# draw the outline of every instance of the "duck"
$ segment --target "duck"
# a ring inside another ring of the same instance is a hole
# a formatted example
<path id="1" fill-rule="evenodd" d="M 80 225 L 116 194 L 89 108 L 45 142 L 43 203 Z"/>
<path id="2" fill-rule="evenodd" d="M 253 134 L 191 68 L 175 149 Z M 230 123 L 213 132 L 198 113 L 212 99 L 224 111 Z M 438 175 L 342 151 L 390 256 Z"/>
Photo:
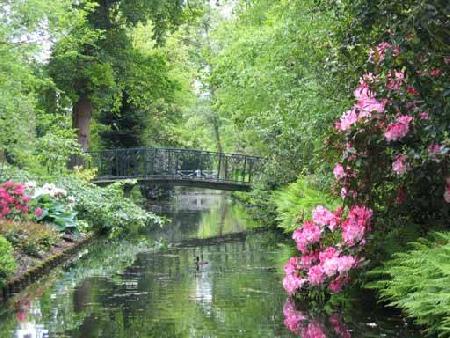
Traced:
<path id="1" fill-rule="evenodd" d="M 195 258 L 195 263 L 197 271 L 198 271 L 200 266 L 203 265 L 205 265 L 209 263 L 206 261 L 200 260 L 200 258 L 201 257 L 197 256 Z"/>

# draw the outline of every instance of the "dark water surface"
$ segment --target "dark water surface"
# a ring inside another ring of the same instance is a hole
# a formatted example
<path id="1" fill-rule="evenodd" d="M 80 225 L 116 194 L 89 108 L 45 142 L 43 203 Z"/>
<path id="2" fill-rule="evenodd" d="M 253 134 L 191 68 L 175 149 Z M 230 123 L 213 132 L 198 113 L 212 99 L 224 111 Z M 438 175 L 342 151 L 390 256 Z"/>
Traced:
<path id="1" fill-rule="evenodd" d="M 228 194 L 216 192 L 180 190 L 172 202 L 151 207 L 173 218 L 171 224 L 137 240 L 121 240 L 113 243 L 99 240 L 82 253 L 82 257 L 70 267 L 58 269 L 5 304 L 0 304 L 0 337 L 40 338 L 45 337 L 128 337 L 293 337 L 292 330 L 304 337 L 419 337 L 419 333 L 408 329 L 400 317 L 392 315 L 361 299 L 340 310 L 330 308 L 325 311 L 312 311 L 305 306 L 302 312 L 292 308 L 281 286 L 282 265 L 290 253 L 290 243 L 278 234 L 267 232 L 258 232 L 245 235 L 238 234 L 257 225 L 250 221 L 241 207 L 232 203 Z M 159 250 L 151 249 L 150 241 L 145 242 L 146 237 L 156 239 L 161 243 Z M 196 256 L 200 263 L 196 264 Z"/>

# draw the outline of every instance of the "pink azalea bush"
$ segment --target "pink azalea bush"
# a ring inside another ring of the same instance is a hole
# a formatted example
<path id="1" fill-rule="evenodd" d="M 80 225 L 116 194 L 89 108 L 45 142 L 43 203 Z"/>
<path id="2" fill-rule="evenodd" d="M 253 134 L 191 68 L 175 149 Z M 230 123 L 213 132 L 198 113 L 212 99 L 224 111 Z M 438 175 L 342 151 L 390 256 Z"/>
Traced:
<path id="1" fill-rule="evenodd" d="M 365 243 L 365 236 L 370 229 L 370 224 L 373 212 L 365 206 L 355 205 L 348 210 L 347 215 L 343 217 L 343 209 L 339 208 L 333 212 L 322 206 L 316 207 L 313 212 L 313 221 L 306 220 L 302 226 L 295 230 L 292 236 L 301 255 L 300 257 L 291 257 L 284 268 L 285 274 L 283 285 L 289 296 L 315 287 L 326 288 L 332 293 L 340 292 L 344 286 L 348 283 L 350 271 L 358 267 L 362 261 L 358 256 Z M 333 238 L 339 239 L 330 244 Z"/>
<path id="2" fill-rule="evenodd" d="M 437 221 L 436 214 L 445 222 L 450 200 L 450 180 L 448 168 L 450 141 L 448 134 L 448 121 L 443 114 L 441 90 L 448 65 L 443 59 L 437 60 L 429 58 L 424 53 L 415 55 L 416 60 L 403 57 L 401 46 L 384 42 L 370 50 L 368 71 L 362 75 L 354 92 L 355 103 L 335 122 L 336 138 L 336 148 L 342 153 L 333 170 L 336 191 L 339 191 L 344 205 L 333 212 L 320 205 L 312 211 L 312 220 L 307 220 L 295 230 L 292 236 L 299 252 L 298 257 L 292 257 L 286 265 L 283 285 L 287 293 L 292 296 L 314 290 L 318 290 L 333 293 L 341 292 L 351 280 L 352 272 L 361 267 L 368 242 L 367 235 L 373 232 L 372 220 L 375 212 L 378 219 L 399 216 L 399 205 L 405 212 L 405 216 L 416 222 L 429 219 Z M 376 229 L 380 233 L 384 231 L 382 222 L 377 222 Z M 415 198 L 421 198 L 420 208 L 414 204 Z M 436 66 L 436 62 L 446 63 L 441 67 Z"/>
<path id="3" fill-rule="evenodd" d="M 0 184 L 0 219 L 12 219 L 24 215 L 28 214 L 29 210 L 29 204 L 30 198 L 25 192 L 25 185 L 11 181 L 8 181 Z"/>

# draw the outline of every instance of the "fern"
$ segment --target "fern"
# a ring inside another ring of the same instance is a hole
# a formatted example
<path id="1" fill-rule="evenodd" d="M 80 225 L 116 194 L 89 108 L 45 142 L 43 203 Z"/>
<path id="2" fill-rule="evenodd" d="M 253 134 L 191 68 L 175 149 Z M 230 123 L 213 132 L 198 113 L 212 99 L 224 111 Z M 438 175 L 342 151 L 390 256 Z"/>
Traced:
<path id="1" fill-rule="evenodd" d="M 277 221 L 279 222 L 279 226 L 287 232 L 293 231 L 303 220 L 311 217 L 311 212 L 314 207 L 318 205 L 323 205 L 333 210 L 338 205 L 338 201 L 334 198 L 327 194 L 317 188 L 317 184 L 314 184 L 314 177 L 300 177 L 297 181 L 280 190 L 273 193 L 272 198 L 277 210 Z"/>
<path id="2" fill-rule="evenodd" d="M 411 249 L 406 252 L 395 254 L 394 258 L 390 260 L 381 267 L 371 272 L 372 276 L 379 276 L 379 280 L 368 285 L 369 288 L 377 289 L 384 300 L 388 301 L 389 305 L 401 308 L 408 316 L 416 318 L 416 323 L 427 326 L 427 334 L 443 337 L 450 337 L 450 232 L 444 233 L 435 233 L 428 239 L 421 239 L 411 244 Z"/>

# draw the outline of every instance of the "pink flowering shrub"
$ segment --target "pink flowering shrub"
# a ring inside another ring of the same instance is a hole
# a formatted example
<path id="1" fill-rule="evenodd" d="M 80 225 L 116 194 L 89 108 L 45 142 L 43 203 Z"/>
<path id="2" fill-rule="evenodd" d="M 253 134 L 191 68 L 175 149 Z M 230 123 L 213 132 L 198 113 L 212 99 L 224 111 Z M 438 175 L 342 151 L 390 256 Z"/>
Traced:
<path id="1" fill-rule="evenodd" d="M 30 198 L 25 192 L 25 185 L 10 181 L 0 184 L 0 219 L 13 219 L 22 215 L 26 215 L 29 211 L 29 204 Z"/>
<path id="2" fill-rule="evenodd" d="M 358 204 L 383 205 L 383 217 L 399 216 L 397 209 L 394 213 L 389 207 L 401 205 L 407 217 L 411 217 L 414 222 L 437 223 L 449 218 L 447 184 L 450 141 L 448 132 L 450 121 L 448 102 L 442 94 L 442 88 L 448 87 L 448 57 L 437 56 L 427 51 L 411 53 L 407 38 L 404 42 L 406 47 L 384 42 L 373 48 L 370 53 L 367 73 L 362 75 L 354 93 L 355 103 L 335 124 L 338 136 L 336 146 L 343 154 L 333 170 L 338 190 L 346 205 Z"/>
<path id="3" fill-rule="evenodd" d="M 313 221 L 304 221 L 304 225 L 295 230 L 292 236 L 301 255 L 300 257 L 291 257 L 284 268 L 285 274 L 283 285 L 287 293 L 291 295 L 316 288 L 327 288 L 330 293 L 340 292 L 350 279 L 350 272 L 359 266 L 362 261 L 359 255 L 365 243 L 365 237 L 369 230 L 373 211 L 364 206 L 355 205 L 349 209 L 345 217 L 342 207 L 332 212 L 322 206 L 316 207 L 313 212 Z"/>
<path id="4" fill-rule="evenodd" d="M 444 58 L 436 59 L 424 53 L 410 53 L 405 56 L 401 47 L 384 41 L 370 51 L 368 70 L 361 78 L 354 92 L 355 103 L 335 123 L 336 149 L 341 152 L 341 157 L 334 167 L 335 191 L 340 191 L 344 206 L 333 212 L 317 205 L 312 214 L 312 220 L 306 221 L 295 230 L 292 237 L 296 243 L 300 255 L 290 259 L 286 265 L 283 285 L 289 296 L 312 291 L 338 293 L 351 281 L 352 271 L 360 267 L 367 253 L 368 235 L 390 231 L 388 219 L 396 221 L 402 217 L 417 222 L 437 224 L 449 222 L 450 178 L 448 165 L 450 144 L 449 134 L 450 118 L 444 112 L 447 107 L 440 94 L 445 82 L 444 78 L 449 70 Z M 372 219 L 375 211 L 378 223 L 373 228 Z"/>

